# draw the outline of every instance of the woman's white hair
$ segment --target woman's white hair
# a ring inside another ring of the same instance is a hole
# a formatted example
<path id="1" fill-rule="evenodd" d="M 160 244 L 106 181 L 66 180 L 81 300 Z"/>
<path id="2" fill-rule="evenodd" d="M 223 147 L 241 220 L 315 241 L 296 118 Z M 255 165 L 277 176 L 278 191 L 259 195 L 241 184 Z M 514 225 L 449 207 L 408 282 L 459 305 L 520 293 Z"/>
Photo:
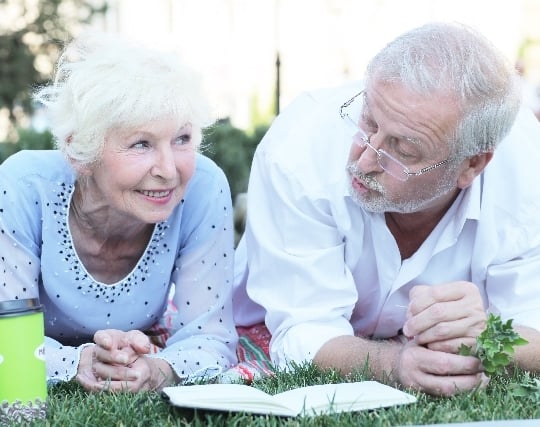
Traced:
<path id="1" fill-rule="evenodd" d="M 401 84 L 419 94 L 432 97 L 438 93 L 453 95 L 461 109 L 461 119 L 454 134 L 448 136 L 449 142 L 453 143 L 456 157 L 465 157 L 480 153 L 492 151 L 510 130 L 519 109 L 521 93 L 518 76 L 513 66 L 504 55 L 495 48 L 486 38 L 471 28 L 461 24 L 440 22 L 428 24 L 408 32 L 392 41 L 373 58 L 367 68 L 366 79 L 367 87 L 374 81 L 383 81 Z"/>
<path id="2" fill-rule="evenodd" d="M 196 74 L 173 53 L 153 49 L 128 41 L 114 34 L 97 32 L 86 32 L 66 46 L 58 62 L 54 80 L 48 85 L 37 89 L 34 93 L 34 99 L 47 107 L 56 146 L 72 161 L 85 165 L 99 161 L 108 132 L 115 128 L 125 129 L 149 123 L 154 119 L 172 116 L 177 117 L 182 123 L 190 123 L 192 127 L 192 137 L 198 147 L 201 141 L 202 128 L 212 124 L 211 110 Z"/>

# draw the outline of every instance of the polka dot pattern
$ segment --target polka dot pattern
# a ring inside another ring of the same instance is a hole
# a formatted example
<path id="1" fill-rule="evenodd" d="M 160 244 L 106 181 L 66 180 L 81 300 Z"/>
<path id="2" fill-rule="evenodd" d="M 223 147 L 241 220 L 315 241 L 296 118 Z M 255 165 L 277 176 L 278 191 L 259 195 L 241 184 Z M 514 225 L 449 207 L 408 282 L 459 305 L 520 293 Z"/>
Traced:
<path id="1" fill-rule="evenodd" d="M 236 333 L 232 319 L 231 297 L 233 245 L 232 209 L 228 184 L 221 170 L 207 158 L 198 155 L 196 171 L 181 202 L 168 220 L 157 224 L 145 251 L 136 266 L 126 277 L 114 284 L 105 284 L 95 280 L 86 270 L 77 256 L 68 227 L 69 207 L 75 184 L 73 173 L 58 152 L 22 152 L 11 162 L 5 162 L 0 169 L 0 178 L 11 181 L 0 194 L 0 243 L 7 242 L 15 248 L 7 261 L 4 257 L 0 266 L 0 297 L 22 297 L 39 291 L 40 300 L 44 307 L 48 379 L 53 381 L 70 379 L 75 376 L 81 348 L 91 342 L 94 331 L 107 328 L 147 330 L 161 321 L 170 296 L 179 310 L 166 328 L 170 337 L 165 348 L 153 356 L 165 359 L 182 378 L 196 375 L 207 367 L 229 368 L 235 361 Z"/>

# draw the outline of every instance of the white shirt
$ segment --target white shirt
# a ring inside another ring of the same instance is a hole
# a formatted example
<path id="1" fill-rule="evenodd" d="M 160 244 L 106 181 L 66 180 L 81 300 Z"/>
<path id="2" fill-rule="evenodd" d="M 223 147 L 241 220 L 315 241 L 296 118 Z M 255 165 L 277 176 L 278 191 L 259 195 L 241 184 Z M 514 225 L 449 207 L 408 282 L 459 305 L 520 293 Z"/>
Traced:
<path id="1" fill-rule="evenodd" d="M 509 136 L 502 141 L 484 172 L 459 197 L 415 254 L 402 262 L 396 242 L 386 225 L 384 215 L 365 212 L 349 195 L 346 165 L 352 137 L 339 114 L 339 106 L 363 88 L 357 82 L 337 89 L 326 89 L 303 94 L 279 116 L 255 152 L 248 192 L 248 216 L 245 238 L 237 252 L 237 268 L 246 255 L 249 263 L 247 292 L 252 300 L 265 308 L 267 326 L 273 335 L 270 350 L 273 361 L 283 367 L 289 362 L 311 360 L 324 343 L 335 337 L 354 334 L 374 338 L 384 338 L 396 336 L 404 323 L 409 290 L 416 285 L 433 285 L 459 280 L 470 281 L 478 286 L 487 309 L 520 324 L 540 329 L 540 125 L 529 111 L 521 110 Z M 242 304 L 243 282 L 237 284 L 235 304 Z M 240 269 L 235 274 L 240 282 L 245 272 Z M 237 323 L 242 323 L 241 312 L 236 312 Z"/>

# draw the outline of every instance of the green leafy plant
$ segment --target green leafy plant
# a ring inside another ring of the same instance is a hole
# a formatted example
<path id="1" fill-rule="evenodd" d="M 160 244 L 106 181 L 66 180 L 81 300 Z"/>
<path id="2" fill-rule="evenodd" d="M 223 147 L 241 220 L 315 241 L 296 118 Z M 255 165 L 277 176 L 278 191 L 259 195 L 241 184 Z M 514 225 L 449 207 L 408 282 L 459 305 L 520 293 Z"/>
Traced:
<path id="1" fill-rule="evenodd" d="M 530 372 L 524 372 L 524 378 L 519 382 L 510 384 L 509 391 L 511 395 L 519 399 L 524 398 L 528 399 L 534 402 L 540 401 L 540 379 L 531 377 Z"/>
<path id="2" fill-rule="evenodd" d="M 464 355 L 471 355 L 479 358 L 484 368 L 487 375 L 492 375 L 501 372 L 511 361 L 515 346 L 527 344 L 529 342 L 523 338 L 514 330 L 512 325 L 513 319 L 510 319 L 505 322 L 501 320 L 500 316 L 489 313 L 485 330 L 477 337 L 477 341 L 474 348 L 462 344 L 459 350 L 459 354 Z"/>

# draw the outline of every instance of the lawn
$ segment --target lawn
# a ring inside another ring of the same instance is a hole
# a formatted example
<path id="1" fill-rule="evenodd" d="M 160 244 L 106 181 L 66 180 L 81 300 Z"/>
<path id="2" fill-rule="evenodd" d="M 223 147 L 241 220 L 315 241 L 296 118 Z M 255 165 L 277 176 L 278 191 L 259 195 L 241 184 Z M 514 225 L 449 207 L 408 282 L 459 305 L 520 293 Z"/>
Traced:
<path id="1" fill-rule="evenodd" d="M 159 393 L 142 393 L 134 395 L 126 393 L 113 394 L 105 392 L 90 395 L 75 383 L 65 383 L 52 386 L 49 390 L 49 407 L 47 420 L 30 424 L 34 426 L 178 426 L 327 426 L 331 425 L 348 426 L 396 426 L 512 419 L 531 419 L 540 418 L 540 399 L 536 388 L 531 389 L 529 385 L 537 379 L 524 372 L 517 372 L 506 376 L 497 376 L 492 379 L 488 388 L 450 398 L 437 398 L 419 393 L 413 393 L 418 399 L 416 403 L 406 405 L 368 411 L 310 418 L 289 418 L 246 414 L 188 410 L 172 407 L 162 399 Z M 367 379 L 362 374 L 346 380 L 331 372 L 322 372 L 309 365 L 297 367 L 293 373 L 278 372 L 276 376 L 255 381 L 252 385 L 272 394 L 305 385 Z M 517 397 L 512 391 L 517 384 L 528 384 L 529 388 L 525 396 Z"/>

